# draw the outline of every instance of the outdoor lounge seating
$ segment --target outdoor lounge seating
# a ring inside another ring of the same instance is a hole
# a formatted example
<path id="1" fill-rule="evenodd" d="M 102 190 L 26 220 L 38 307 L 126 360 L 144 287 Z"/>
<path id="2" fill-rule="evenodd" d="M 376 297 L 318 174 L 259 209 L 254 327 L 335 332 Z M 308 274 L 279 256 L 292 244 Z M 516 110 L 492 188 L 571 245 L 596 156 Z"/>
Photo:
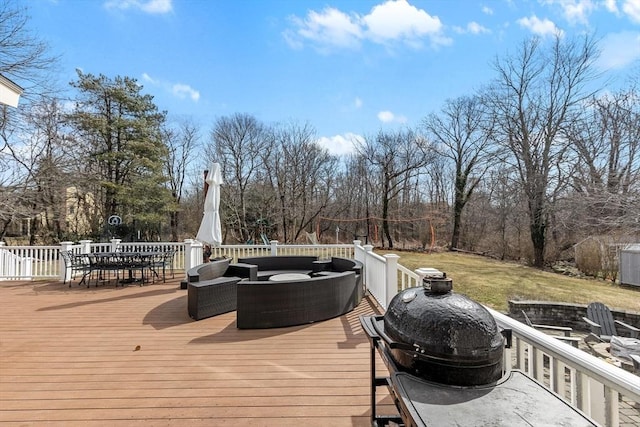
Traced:
<path id="1" fill-rule="evenodd" d="M 235 310 L 236 308 L 236 285 L 241 279 L 241 277 L 222 277 L 227 272 L 230 262 L 229 258 L 218 259 L 198 266 L 189 270 L 187 274 L 188 278 L 187 290 L 188 310 L 189 316 L 195 320 L 200 320 L 209 317 Z"/>
<path id="2" fill-rule="evenodd" d="M 543 331 L 549 331 L 562 333 L 562 335 L 551 335 L 555 338 L 571 345 L 577 348 L 580 340 L 582 340 L 578 337 L 571 337 L 572 328 L 570 327 L 537 324 L 533 324 L 524 310 L 521 310 L 524 317 L 526 324 L 531 327 Z"/>
<path id="3" fill-rule="evenodd" d="M 322 275 L 302 280 L 268 281 L 240 281 L 237 286 L 237 327 L 241 329 L 268 328 L 291 326 L 311 323 L 335 317 L 351 311 L 361 302 L 362 294 L 354 271 L 338 272 L 331 275 Z"/>
<path id="4" fill-rule="evenodd" d="M 223 275 L 227 270 L 230 264 L 231 258 L 218 258 L 206 263 L 201 264 L 187 271 L 188 282 L 198 282 L 217 278 Z"/>
<path id="5" fill-rule="evenodd" d="M 592 302 L 587 307 L 587 316 L 582 318 L 590 328 L 590 335 L 586 339 L 604 342 L 610 342 L 612 336 L 624 336 L 618 332 L 625 330 L 628 337 L 639 338 L 640 329 L 618 320 L 614 320 L 613 316 L 609 308 L 601 302 Z M 618 326 L 624 328 L 619 331 Z"/>
<path id="6" fill-rule="evenodd" d="M 241 279 L 237 277 L 221 277 L 201 282 L 188 283 L 188 312 L 190 317 L 195 320 L 199 320 L 235 310 L 237 303 L 237 293 L 236 288 Z"/>
<path id="7" fill-rule="evenodd" d="M 240 258 L 238 263 L 230 264 L 228 259 L 202 264 L 188 271 L 188 309 L 190 318 L 198 320 L 237 309 L 237 328 L 266 328 L 298 325 L 323 320 L 343 314 L 354 309 L 364 297 L 361 275 L 362 265 L 357 261 L 335 257 L 325 261 L 318 261 L 317 257 L 307 256 L 262 257 Z"/>
<path id="8" fill-rule="evenodd" d="M 257 280 L 257 266 L 237 263 L 230 265 L 230 258 L 223 258 L 202 264 L 189 270 L 187 287 L 188 311 L 190 317 L 195 320 L 199 320 L 232 311 L 236 310 L 237 304 L 237 284 L 242 280 Z"/>
<path id="9" fill-rule="evenodd" d="M 242 329 L 283 327 L 305 324 L 328 319 L 351 311 L 359 304 L 363 296 L 361 273 L 362 265 L 358 261 L 336 257 L 326 260 L 320 260 L 316 257 L 308 256 L 291 256 L 275 257 L 263 257 L 241 258 L 241 262 L 258 266 L 257 280 L 246 280 L 238 283 L 237 318 L 237 327 Z M 272 281 L 271 277 L 280 274 L 308 275 L 303 279 L 295 279 L 289 280 L 285 275 L 284 280 Z"/>
<path id="10" fill-rule="evenodd" d="M 257 257 L 239 258 L 238 263 L 256 265 L 258 269 L 258 280 L 268 280 L 272 275 L 290 273 L 311 274 L 313 271 L 313 263 L 319 259 L 314 256 L 266 256 L 262 257 Z"/>

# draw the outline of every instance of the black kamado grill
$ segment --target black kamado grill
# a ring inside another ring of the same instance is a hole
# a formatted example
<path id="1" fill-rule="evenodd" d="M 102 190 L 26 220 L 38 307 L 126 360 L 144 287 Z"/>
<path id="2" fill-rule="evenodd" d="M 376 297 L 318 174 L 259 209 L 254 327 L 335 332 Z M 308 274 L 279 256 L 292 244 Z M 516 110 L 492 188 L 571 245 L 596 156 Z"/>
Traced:
<path id="1" fill-rule="evenodd" d="M 444 273 L 436 272 L 425 278 L 423 286 L 404 290 L 392 299 L 384 316 L 361 316 L 360 320 L 371 344 L 371 413 L 373 426 L 395 425 L 416 426 L 592 426 L 597 425 L 536 381 L 517 370 L 505 372 L 503 365 L 504 348 L 511 345 L 511 330 L 500 330 L 493 317 L 485 307 L 461 294 L 452 291 L 452 282 Z M 376 414 L 376 387 L 387 385 L 399 415 L 381 416 Z M 376 350 L 389 370 L 389 377 L 376 377 Z"/>
<path id="2" fill-rule="evenodd" d="M 451 292 L 452 280 L 444 277 L 429 280 L 430 289 L 416 288 L 405 290 L 393 298 L 384 316 L 384 334 L 390 344 L 390 353 L 395 362 L 405 370 L 423 378 L 440 383 L 462 386 L 482 385 L 497 381 L 502 376 L 504 339 L 492 315 L 481 305 L 463 295 Z"/>

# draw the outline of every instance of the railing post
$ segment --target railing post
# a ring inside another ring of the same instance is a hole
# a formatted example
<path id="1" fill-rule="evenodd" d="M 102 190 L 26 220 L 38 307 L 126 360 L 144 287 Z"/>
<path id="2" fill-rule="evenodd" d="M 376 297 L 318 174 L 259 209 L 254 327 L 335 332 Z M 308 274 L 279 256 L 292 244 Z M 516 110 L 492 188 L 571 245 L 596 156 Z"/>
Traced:
<path id="1" fill-rule="evenodd" d="M 276 240 L 272 240 L 270 241 L 271 249 L 271 256 L 277 256 L 278 252 L 278 247 L 277 249 L 278 243 L 278 241 Z"/>
<path id="2" fill-rule="evenodd" d="M 79 242 L 81 246 L 80 251 L 83 254 L 89 254 L 91 253 L 90 244 L 93 241 L 91 240 L 80 240 Z"/>
<path id="3" fill-rule="evenodd" d="M 591 378 L 587 380 L 589 391 L 589 410 L 588 412 L 589 416 L 602 425 L 610 426 L 606 422 L 606 415 L 605 386 L 601 383 Z"/>
<path id="4" fill-rule="evenodd" d="M 62 256 L 59 257 L 60 269 L 60 279 L 65 283 L 67 279 L 71 281 L 71 267 L 69 266 L 67 267 Z M 70 241 L 60 242 L 60 251 L 69 251 L 74 243 Z"/>
<path id="5" fill-rule="evenodd" d="M 386 258 L 385 287 L 385 308 L 388 307 L 391 300 L 398 292 L 397 266 L 398 262 L 399 256 L 395 254 L 387 254 L 383 256 Z"/>
<path id="6" fill-rule="evenodd" d="M 202 251 L 203 245 L 201 242 L 191 239 L 184 239 L 184 265 L 185 277 L 189 269 L 194 267 L 200 264 L 202 259 Z"/>
<path id="7" fill-rule="evenodd" d="M 605 386 L 604 390 L 605 408 L 605 425 L 618 427 L 620 423 L 619 410 L 619 396 L 618 392 L 613 389 L 609 387 Z"/>
<path id="8" fill-rule="evenodd" d="M 118 250 L 118 248 L 121 242 L 121 239 L 113 238 L 110 241 L 110 252 L 117 252 Z"/>
<path id="9" fill-rule="evenodd" d="M 368 262 L 370 254 L 373 250 L 373 245 L 364 245 L 363 247 L 365 251 L 364 258 L 364 263 L 363 261 L 364 269 L 363 280 L 366 288 L 370 283 L 368 279 Z"/>
<path id="10" fill-rule="evenodd" d="M 1 249 L 5 246 L 5 242 L 0 242 L 0 276 L 4 276 L 6 274 L 5 270 L 7 251 Z"/>

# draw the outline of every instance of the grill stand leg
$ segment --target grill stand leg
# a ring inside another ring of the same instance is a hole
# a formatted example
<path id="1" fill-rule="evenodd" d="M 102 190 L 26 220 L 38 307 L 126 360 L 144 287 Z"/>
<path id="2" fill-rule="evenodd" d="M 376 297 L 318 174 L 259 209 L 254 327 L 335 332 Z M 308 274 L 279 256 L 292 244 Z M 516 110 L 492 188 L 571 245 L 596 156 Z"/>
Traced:
<path id="1" fill-rule="evenodd" d="M 393 421 L 394 425 L 404 426 L 402 418 L 397 415 L 377 415 L 377 387 L 386 386 L 391 392 L 391 386 L 389 377 L 380 377 L 376 376 L 376 353 L 379 349 L 380 341 L 379 337 L 370 337 L 370 357 L 371 399 L 371 422 L 373 427 L 383 427 L 387 426 Z M 396 398 L 392 395 L 395 403 Z"/>

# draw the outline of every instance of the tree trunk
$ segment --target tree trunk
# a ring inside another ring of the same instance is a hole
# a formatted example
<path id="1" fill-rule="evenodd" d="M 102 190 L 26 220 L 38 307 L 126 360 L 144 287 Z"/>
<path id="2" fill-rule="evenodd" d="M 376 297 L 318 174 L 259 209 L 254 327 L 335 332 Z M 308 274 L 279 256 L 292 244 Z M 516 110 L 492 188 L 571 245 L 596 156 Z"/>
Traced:
<path id="1" fill-rule="evenodd" d="M 389 180 L 385 177 L 383 197 L 382 215 L 383 223 L 382 222 L 383 230 L 383 236 L 386 237 L 388 244 L 388 248 L 391 249 L 393 248 L 393 241 L 390 233 L 388 217 L 389 213 Z"/>
<path id="2" fill-rule="evenodd" d="M 170 215 L 170 227 L 172 239 L 172 241 L 178 241 L 178 212 L 171 212 Z"/>
<path id="3" fill-rule="evenodd" d="M 453 218 L 453 229 L 450 249 L 453 250 L 458 248 L 460 235 L 460 231 L 461 219 L 462 211 L 465 205 L 464 195 L 464 191 L 466 186 L 466 180 L 458 173 L 455 185 L 455 196 Z"/>
<path id="4" fill-rule="evenodd" d="M 454 250 L 454 249 L 458 248 L 459 244 L 460 231 L 461 215 L 461 211 L 457 207 L 457 202 L 454 208 L 453 223 L 453 228 L 451 241 L 450 250 Z"/>
<path id="5" fill-rule="evenodd" d="M 537 268 L 543 268 L 545 261 L 544 252 L 545 254 L 545 242 L 546 222 L 541 206 L 537 206 L 531 209 L 530 231 L 534 254 L 533 266 Z"/>

